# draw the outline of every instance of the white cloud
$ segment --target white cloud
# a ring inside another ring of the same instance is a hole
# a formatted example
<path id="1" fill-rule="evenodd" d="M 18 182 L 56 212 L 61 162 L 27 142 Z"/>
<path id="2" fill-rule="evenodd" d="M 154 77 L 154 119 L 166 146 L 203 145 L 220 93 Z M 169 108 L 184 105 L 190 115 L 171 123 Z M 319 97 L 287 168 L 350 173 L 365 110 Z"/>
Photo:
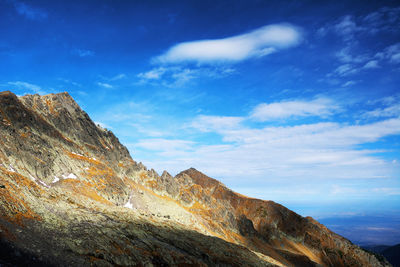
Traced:
<path id="1" fill-rule="evenodd" d="M 349 80 L 351 81 L 347 81 L 341 86 L 346 87 L 351 86 L 357 84 L 357 81 Z"/>
<path id="2" fill-rule="evenodd" d="M 385 50 L 386 56 L 387 57 L 388 57 L 390 62 L 395 63 L 400 63 L 400 43 L 397 43 L 397 44 L 390 46 Z"/>
<path id="3" fill-rule="evenodd" d="M 400 119 L 359 126 L 344 126 L 334 123 L 314 124 L 284 127 L 267 127 L 262 129 L 246 128 L 231 130 L 220 127 L 214 131 L 221 135 L 225 141 L 234 143 L 227 145 L 195 145 L 190 151 L 174 150 L 167 149 L 159 153 L 160 159 L 153 158 L 149 166 L 164 168 L 173 173 L 193 166 L 214 177 L 237 178 L 252 177 L 252 179 L 278 179 L 282 178 L 301 179 L 311 178 L 316 179 L 361 179 L 390 177 L 394 168 L 391 163 L 373 155 L 376 151 L 354 149 L 356 145 L 372 142 L 389 135 L 400 133 Z"/>
<path id="4" fill-rule="evenodd" d="M 82 87 L 82 85 L 76 82 L 69 79 L 61 78 L 57 78 L 57 80 L 59 80 L 65 83 L 67 83 L 77 87 Z"/>
<path id="5" fill-rule="evenodd" d="M 94 123 L 104 129 L 111 129 L 111 127 L 104 123 L 97 121 L 94 122 Z"/>
<path id="6" fill-rule="evenodd" d="M 348 15 L 342 17 L 334 23 L 328 24 L 321 27 L 317 32 L 317 36 L 325 36 L 328 32 L 332 31 L 343 38 L 345 42 L 352 43 L 356 40 L 356 34 L 362 34 L 375 35 L 380 32 L 397 32 L 400 19 L 400 7 L 389 8 L 387 7 L 383 7 L 378 10 L 368 14 L 365 16 L 354 16 Z"/>
<path id="7" fill-rule="evenodd" d="M 383 59 L 387 60 L 392 63 L 400 63 L 400 43 L 396 43 L 396 44 L 390 46 L 386 48 L 381 52 L 376 53 L 375 58 L 379 60 L 383 60 Z"/>
<path id="8" fill-rule="evenodd" d="M 95 55 L 95 52 L 90 50 L 79 49 L 75 49 L 70 52 L 74 55 L 76 55 L 80 57 L 90 57 Z"/>
<path id="9" fill-rule="evenodd" d="M 362 63 L 366 61 L 370 58 L 368 55 L 356 55 L 356 53 L 352 53 L 351 50 L 351 48 L 352 47 L 348 46 L 338 51 L 340 52 L 336 53 L 336 56 L 341 62 L 346 63 Z"/>
<path id="10" fill-rule="evenodd" d="M 192 122 L 190 126 L 191 127 L 199 130 L 203 132 L 205 132 L 223 130 L 239 128 L 241 123 L 244 119 L 243 117 L 220 116 L 212 116 L 200 115 L 195 118 Z"/>
<path id="11" fill-rule="evenodd" d="M 348 75 L 357 73 L 359 71 L 358 68 L 357 68 L 350 64 L 343 64 L 336 68 L 334 72 L 338 75 L 343 77 L 344 76 L 348 76 Z"/>
<path id="12" fill-rule="evenodd" d="M 49 16 L 48 15 L 44 10 L 39 8 L 33 7 L 24 3 L 14 0 L 10 2 L 12 2 L 18 14 L 19 14 L 31 20 L 43 20 L 47 18 Z"/>
<path id="13" fill-rule="evenodd" d="M 142 140 L 134 147 L 139 147 L 145 150 L 155 151 L 150 160 L 144 162 L 149 166 L 153 167 L 160 171 L 166 168 L 170 173 L 176 173 L 186 168 L 193 167 L 203 171 L 213 177 L 227 179 L 251 179 L 261 181 L 265 179 L 276 182 L 282 179 L 342 179 L 378 179 L 394 177 L 396 172 L 396 164 L 380 156 L 387 151 L 381 150 L 362 149 L 363 144 L 376 142 L 385 137 L 400 134 L 400 118 L 393 118 L 371 123 L 359 124 L 324 122 L 286 126 L 265 126 L 261 128 L 251 125 L 252 112 L 247 116 L 211 116 L 201 115 L 196 117 L 179 131 L 182 136 L 192 137 L 169 139 L 148 139 Z M 317 98 L 310 101 L 283 101 L 276 104 L 288 107 L 277 111 L 272 117 L 303 116 L 328 116 L 340 109 L 333 101 L 322 98 Z M 220 141 L 210 143 L 194 139 L 193 136 L 202 136 L 212 134 L 222 137 Z M 265 116 L 263 120 L 269 119 L 270 114 Z M 308 102 L 312 108 L 307 107 Z"/>
<path id="14" fill-rule="evenodd" d="M 336 53 L 336 57 L 342 64 L 326 76 L 331 77 L 337 77 L 337 79 L 372 69 L 379 68 L 384 65 L 385 61 L 394 64 L 400 63 L 400 43 L 392 45 L 381 51 L 371 51 L 371 49 L 365 49 L 363 42 L 367 38 L 374 38 L 377 40 L 382 37 L 376 34 L 383 33 L 394 33 L 398 31 L 398 26 L 400 22 L 400 7 L 389 8 L 383 7 L 369 14 L 360 16 L 355 16 L 347 15 L 324 25 L 315 33 L 319 37 L 324 37 L 329 33 L 333 33 L 342 38 L 344 45 L 343 49 Z"/>
<path id="15" fill-rule="evenodd" d="M 221 39 L 207 40 L 202 40 L 180 43 L 172 47 L 165 53 L 155 58 L 155 61 L 161 63 L 177 63 L 187 61 L 193 61 L 201 63 L 209 63 L 225 61 L 232 62 L 242 61 L 249 58 L 262 57 L 275 52 L 281 49 L 296 45 L 300 42 L 301 34 L 298 28 L 288 24 L 277 24 L 262 27 L 248 33 Z"/>
<path id="16" fill-rule="evenodd" d="M 381 187 L 379 188 L 373 188 L 372 192 L 382 193 L 386 195 L 400 195 L 400 188 L 391 188 L 385 187 Z"/>
<path id="17" fill-rule="evenodd" d="M 112 85 L 107 83 L 97 82 L 97 85 L 105 88 L 110 89 L 114 87 Z"/>
<path id="18" fill-rule="evenodd" d="M 173 88 L 180 87 L 185 85 L 189 82 L 197 78 L 204 77 L 215 79 L 218 78 L 226 77 L 235 73 L 235 69 L 227 67 L 220 67 L 216 66 L 210 67 L 196 67 L 192 68 L 179 66 L 170 66 L 168 67 L 156 67 L 146 72 L 139 73 L 136 77 L 140 78 L 139 84 L 143 84 L 148 83 L 159 86 L 171 87 Z"/>
<path id="19" fill-rule="evenodd" d="M 160 129 L 152 123 L 149 125 L 143 126 L 143 124 L 141 123 L 129 123 L 130 126 L 134 127 L 136 131 L 148 137 L 160 137 L 166 135 L 168 135 L 168 131 L 167 131 L 164 129 Z"/>
<path id="20" fill-rule="evenodd" d="M 39 94 L 46 94 L 45 90 L 43 90 L 40 86 L 26 82 L 21 81 L 17 81 L 15 82 L 9 82 L 6 84 L 10 85 L 15 86 L 21 89 L 26 89 L 34 93 Z"/>
<path id="21" fill-rule="evenodd" d="M 253 110 L 250 115 L 251 118 L 258 121 L 265 121 L 285 118 L 294 117 L 314 116 L 325 117 L 330 115 L 337 111 L 339 107 L 333 103 L 333 101 L 327 98 L 318 98 L 311 101 L 286 101 L 271 103 L 263 103 L 256 106 Z"/>
<path id="22" fill-rule="evenodd" d="M 365 28 L 367 32 L 371 34 L 375 34 L 381 31 L 398 32 L 398 27 L 400 20 L 400 7 L 383 7 L 376 11 L 369 14 L 362 18 L 362 22 L 366 24 Z"/>
<path id="23" fill-rule="evenodd" d="M 160 68 L 155 68 L 149 71 L 141 73 L 140 72 L 137 76 L 140 78 L 148 80 L 157 80 L 161 78 L 163 74 L 167 71 L 167 69 L 162 67 L 158 67 Z"/>
<path id="24" fill-rule="evenodd" d="M 180 87 L 184 85 L 204 72 L 204 69 L 198 69 L 184 68 L 177 66 L 173 66 L 168 68 L 160 67 L 154 68 L 147 72 L 140 73 L 137 75 L 140 79 L 139 84 L 147 83 L 151 83 L 157 85 L 161 85 L 167 87 Z"/>
<path id="25" fill-rule="evenodd" d="M 361 31 L 362 29 L 359 25 L 358 27 L 355 21 L 354 22 L 354 17 L 348 15 L 343 17 L 342 17 L 339 22 L 335 25 L 334 24 L 334 29 L 338 35 L 342 36 L 345 41 L 349 41 L 353 39 L 356 32 Z"/>
<path id="26" fill-rule="evenodd" d="M 190 141 L 181 140 L 167 139 L 159 138 L 156 138 L 152 139 L 146 139 L 138 140 L 140 141 L 134 145 L 138 147 L 144 148 L 149 150 L 162 151 L 188 150 L 192 148 L 194 142 Z"/>
<path id="27" fill-rule="evenodd" d="M 380 68 L 379 67 L 379 65 L 377 60 L 371 60 L 367 62 L 363 67 L 363 68 L 368 69 Z"/>
<path id="28" fill-rule="evenodd" d="M 127 76 L 126 74 L 122 73 L 120 74 L 119 74 L 111 78 L 110 77 L 110 81 L 120 80 L 126 78 Z"/>
<path id="29" fill-rule="evenodd" d="M 330 193 L 334 195 L 349 194 L 353 194 L 357 193 L 357 190 L 355 188 L 349 187 L 345 187 L 338 185 L 334 185 Z"/>
<path id="30" fill-rule="evenodd" d="M 369 111 L 364 114 L 364 116 L 369 117 L 377 117 L 375 118 L 384 117 L 399 117 L 400 115 L 400 105 L 399 103 L 395 103 L 395 104 L 387 106 L 387 107 L 375 109 L 376 110 Z"/>

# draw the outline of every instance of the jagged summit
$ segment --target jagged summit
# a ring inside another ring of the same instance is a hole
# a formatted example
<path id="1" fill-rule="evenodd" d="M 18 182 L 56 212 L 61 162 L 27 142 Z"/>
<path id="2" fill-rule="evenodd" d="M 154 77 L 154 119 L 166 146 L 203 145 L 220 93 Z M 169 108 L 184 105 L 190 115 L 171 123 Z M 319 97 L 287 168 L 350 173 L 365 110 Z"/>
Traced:
<path id="1" fill-rule="evenodd" d="M 68 93 L 44 95 L 30 95 L 19 97 L 9 91 L 0 93 L 0 246 L 0 263 L 19 265 L 46 264 L 60 266 L 250 266 L 387 266 L 386 262 L 380 261 L 342 237 L 337 235 L 311 218 L 305 218 L 272 201 L 265 201 L 246 197 L 234 192 L 218 181 L 192 168 L 184 171 L 173 177 L 165 170 L 160 177 L 155 171 L 133 161 L 128 151 L 111 132 L 99 128 L 79 106 Z"/>
<path id="2" fill-rule="evenodd" d="M 222 183 L 217 180 L 210 177 L 192 167 L 186 170 L 179 173 L 178 176 L 185 174 L 191 177 L 195 183 L 204 187 L 207 187 L 221 185 L 225 186 Z"/>

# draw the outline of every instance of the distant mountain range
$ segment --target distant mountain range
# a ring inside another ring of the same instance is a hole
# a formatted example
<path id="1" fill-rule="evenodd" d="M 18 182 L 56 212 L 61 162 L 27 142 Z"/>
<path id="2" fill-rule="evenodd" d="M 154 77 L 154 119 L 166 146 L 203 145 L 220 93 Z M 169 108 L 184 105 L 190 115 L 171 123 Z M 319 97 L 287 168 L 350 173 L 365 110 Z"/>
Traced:
<path id="1" fill-rule="evenodd" d="M 303 217 L 277 203 L 247 197 L 234 192 L 218 181 L 193 168 L 184 171 L 173 177 L 166 170 L 160 175 L 132 159 L 128 151 L 113 133 L 95 124 L 77 104 L 68 93 L 52 94 L 43 96 L 29 95 L 18 97 L 10 92 L 1 92 L 0 97 L 0 265 L 41 266 L 262 266 L 391 266 L 384 259 L 362 249 L 348 240 L 334 233 L 311 217 Z"/>
<path id="2" fill-rule="evenodd" d="M 400 244 L 396 244 L 398 245 L 390 246 L 381 245 L 375 246 L 368 246 L 362 247 L 365 249 L 372 252 L 383 255 L 394 267 L 400 267 Z"/>
<path id="3" fill-rule="evenodd" d="M 377 244 L 396 244 L 400 239 L 400 215 L 377 214 L 376 213 L 364 214 L 340 215 L 332 217 L 319 218 L 319 221 L 333 231 L 348 238 L 353 242 L 363 247 L 369 246 L 373 246 Z"/>

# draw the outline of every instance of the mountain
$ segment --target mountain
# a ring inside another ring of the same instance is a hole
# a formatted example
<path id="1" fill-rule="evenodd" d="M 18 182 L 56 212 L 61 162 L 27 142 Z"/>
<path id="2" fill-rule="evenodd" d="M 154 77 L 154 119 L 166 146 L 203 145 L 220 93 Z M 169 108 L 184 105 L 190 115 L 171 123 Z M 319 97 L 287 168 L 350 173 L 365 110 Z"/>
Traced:
<path id="1" fill-rule="evenodd" d="M 387 248 L 380 253 L 395 267 L 400 267 L 400 244 L 398 244 Z"/>
<path id="2" fill-rule="evenodd" d="M 128 151 L 113 133 L 95 124 L 77 104 L 68 93 L 44 95 L 28 95 L 19 97 L 8 91 L 0 94 L 0 264 L 40 266 L 212 266 L 390 266 L 384 259 L 380 261 L 372 254 L 363 250 L 346 239 L 334 233 L 310 217 L 303 217 L 276 203 L 247 197 L 232 191 L 220 182 L 192 168 L 184 171 L 173 177 L 166 170 L 160 175 L 132 159 Z"/>
<path id="3" fill-rule="evenodd" d="M 380 254 L 385 250 L 390 247 L 392 246 L 382 245 L 377 245 L 375 246 L 371 245 L 369 246 L 360 246 L 363 248 L 369 251 Z"/>
<path id="4" fill-rule="evenodd" d="M 362 247 L 365 249 L 384 256 L 394 267 L 400 267 L 400 244 L 396 244 L 398 245 L 390 246 L 382 245 L 376 246 L 372 246 Z"/>

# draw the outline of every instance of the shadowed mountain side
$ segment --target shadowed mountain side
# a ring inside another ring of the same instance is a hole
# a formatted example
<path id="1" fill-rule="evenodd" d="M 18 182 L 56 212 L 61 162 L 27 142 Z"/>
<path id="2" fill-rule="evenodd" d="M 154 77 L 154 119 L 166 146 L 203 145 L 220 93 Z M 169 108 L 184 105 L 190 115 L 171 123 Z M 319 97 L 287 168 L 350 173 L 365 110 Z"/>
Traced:
<path id="1" fill-rule="evenodd" d="M 155 266 L 243 266 L 278 266 L 274 264 L 270 264 L 246 248 L 214 237 L 203 235 L 195 231 L 176 228 L 170 225 L 156 225 L 145 220 L 121 220 L 120 218 L 103 214 L 95 216 L 89 212 L 86 220 L 78 222 L 67 222 L 66 226 L 61 229 L 57 229 L 40 223 L 24 220 L 24 225 L 18 228 L 0 219 L 3 230 L 13 237 L 12 241 L 6 240 L 1 236 L 1 248 L 2 264 L 40 266 L 46 265 L 53 266 L 145 266 L 151 264 Z M 99 221 L 90 220 L 91 217 L 105 216 Z"/>
<path id="2" fill-rule="evenodd" d="M 274 202 L 250 198 L 234 192 L 221 183 L 192 168 L 182 172 L 175 177 L 163 171 L 162 176 L 131 159 L 128 151 L 111 132 L 96 125 L 67 93 L 53 94 L 44 96 L 30 95 L 19 97 L 10 92 L 2 92 L 0 97 L 0 240 L 8 251 L 14 251 L 15 258 L 2 254 L 2 262 L 19 263 L 21 259 L 19 255 L 26 255 L 33 263 L 42 262 L 62 266 L 104 265 L 141 266 L 214 266 L 335 266 L 388 266 L 387 262 L 378 260 L 375 256 L 362 250 L 309 217 L 305 218 Z"/>

